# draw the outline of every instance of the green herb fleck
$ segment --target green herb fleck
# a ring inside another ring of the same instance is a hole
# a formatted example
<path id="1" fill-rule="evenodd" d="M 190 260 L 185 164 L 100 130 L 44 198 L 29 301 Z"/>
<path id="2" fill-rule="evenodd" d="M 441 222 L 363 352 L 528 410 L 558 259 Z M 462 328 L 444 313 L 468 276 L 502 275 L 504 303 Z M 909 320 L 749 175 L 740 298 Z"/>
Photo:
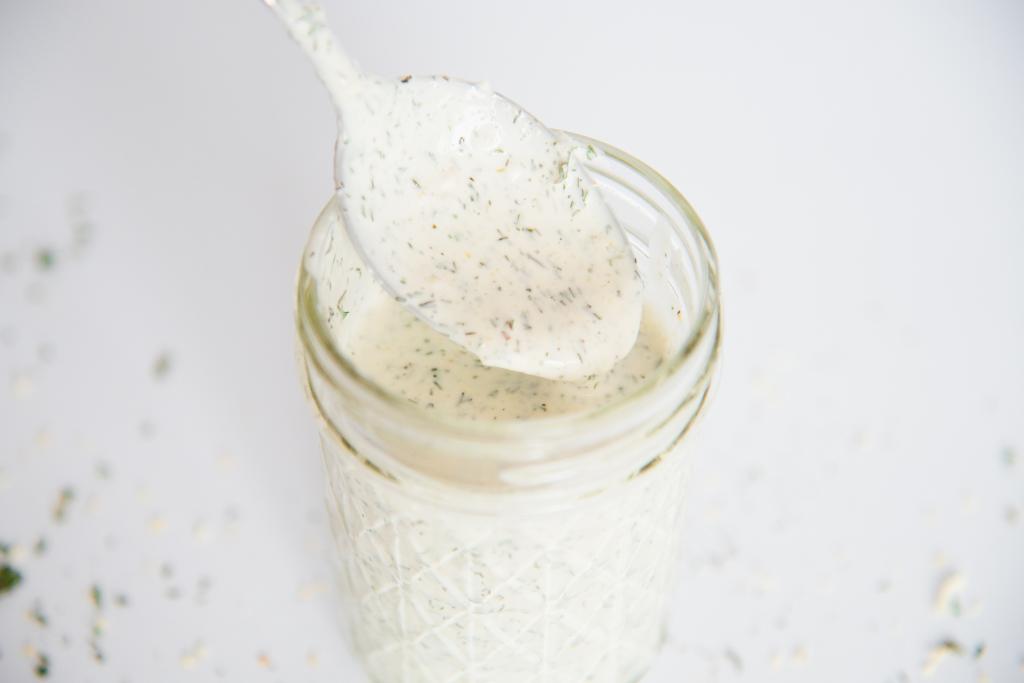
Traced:
<path id="1" fill-rule="evenodd" d="M 48 623 L 48 619 L 43 612 L 40 604 L 36 602 L 26 616 L 31 620 L 41 627 L 46 627 Z"/>
<path id="2" fill-rule="evenodd" d="M 595 148 L 591 145 L 587 145 L 586 155 L 588 160 L 593 160 L 597 155 Z"/>
<path id="3" fill-rule="evenodd" d="M 169 352 L 164 351 L 159 354 L 155 360 L 152 367 L 152 372 L 153 376 L 156 380 L 160 380 L 166 377 L 170 372 L 172 365 L 172 358 Z"/>
<path id="4" fill-rule="evenodd" d="M 1005 466 L 1009 468 L 1014 466 L 1017 459 L 1017 455 L 1013 447 L 1007 445 L 1003 450 L 1002 454 L 1002 458 Z"/>
<path id="5" fill-rule="evenodd" d="M 741 672 L 743 669 L 743 662 L 739 654 L 730 648 L 726 648 L 723 654 L 724 658 L 730 663 L 737 672 Z"/>
<path id="6" fill-rule="evenodd" d="M 95 638 L 91 639 L 89 644 L 94 660 L 99 663 L 103 663 L 105 661 L 105 657 L 104 653 L 100 647 L 98 640 Z"/>
<path id="7" fill-rule="evenodd" d="M 53 519 L 59 523 L 64 521 L 67 516 L 68 506 L 75 497 L 74 490 L 70 487 L 66 487 L 60 491 L 58 499 L 53 508 Z"/>
<path id="8" fill-rule="evenodd" d="M 41 248 L 36 251 L 35 258 L 37 267 L 41 270 L 47 271 L 52 269 L 56 263 L 56 256 L 54 251 L 49 248 Z"/>
<path id="9" fill-rule="evenodd" d="M 90 598 L 93 604 L 96 609 L 102 609 L 103 605 L 103 597 L 102 592 L 98 584 L 93 584 L 90 589 Z"/>
<path id="10" fill-rule="evenodd" d="M 11 591 L 20 584 L 22 577 L 21 573 L 9 564 L 0 565 L 0 595 L 7 593 Z"/>
<path id="11" fill-rule="evenodd" d="M 39 678 L 46 678 L 49 674 L 50 661 L 48 656 L 42 653 L 38 653 L 36 663 L 34 670 L 35 675 Z"/>

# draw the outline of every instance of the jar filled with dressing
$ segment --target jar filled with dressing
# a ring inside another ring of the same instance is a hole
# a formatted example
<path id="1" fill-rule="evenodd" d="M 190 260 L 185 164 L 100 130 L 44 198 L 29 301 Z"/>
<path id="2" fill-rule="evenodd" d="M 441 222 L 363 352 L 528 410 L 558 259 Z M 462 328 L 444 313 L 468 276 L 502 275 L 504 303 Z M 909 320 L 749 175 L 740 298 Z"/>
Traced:
<path id="1" fill-rule="evenodd" d="M 698 217 L 680 193 L 652 169 L 617 149 L 579 136 L 569 136 L 585 153 L 585 169 L 629 240 L 643 287 L 643 312 L 636 344 L 610 371 L 570 380 L 549 379 L 491 366 L 426 323 L 380 284 L 347 233 L 342 211 L 332 199 L 316 221 L 304 255 L 297 288 L 297 317 L 303 378 L 320 423 L 330 520 L 338 549 L 338 571 L 352 647 L 376 683 L 460 682 L 471 683 L 568 682 L 623 683 L 640 679 L 660 647 L 677 562 L 691 432 L 710 395 L 721 341 L 717 266 L 713 247 Z M 514 332 L 519 319 L 497 317 L 491 324 Z"/>

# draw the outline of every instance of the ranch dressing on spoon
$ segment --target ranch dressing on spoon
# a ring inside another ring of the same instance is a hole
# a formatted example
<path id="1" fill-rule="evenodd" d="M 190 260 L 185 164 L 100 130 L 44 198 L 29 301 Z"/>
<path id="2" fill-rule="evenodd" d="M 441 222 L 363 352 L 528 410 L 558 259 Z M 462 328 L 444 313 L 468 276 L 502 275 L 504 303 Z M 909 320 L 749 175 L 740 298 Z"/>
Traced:
<path id="1" fill-rule="evenodd" d="M 266 0 L 311 60 L 331 96 L 340 121 L 334 170 L 339 204 L 350 239 L 381 285 L 411 312 L 488 365 L 555 380 L 577 380 L 609 371 L 635 344 L 642 314 L 641 284 L 632 252 L 624 233 L 580 165 L 573 143 L 549 130 L 522 108 L 480 84 L 471 84 L 442 76 L 387 79 L 361 72 L 342 51 L 318 8 L 293 0 Z"/>

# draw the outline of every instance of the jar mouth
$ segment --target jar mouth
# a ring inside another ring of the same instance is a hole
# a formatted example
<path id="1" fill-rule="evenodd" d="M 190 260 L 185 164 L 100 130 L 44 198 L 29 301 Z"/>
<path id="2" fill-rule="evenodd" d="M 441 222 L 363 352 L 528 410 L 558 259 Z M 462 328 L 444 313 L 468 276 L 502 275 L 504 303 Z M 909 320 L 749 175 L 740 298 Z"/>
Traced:
<path id="1" fill-rule="evenodd" d="M 698 283 L 696 315 L 689 321 L 681 342 L 637 389 L 596 408 L 522 420 L 480 421 L 432 412 L 411 402 L 367 377 L 340 350 L 317 307 L 316 280 L 303 258 L 297 280 L 296 319 L 300 342 L 308 360 L 315 370 L 336 386 L 339 380 L 350 382 L 362 399 L 373 402 L 397 419 L 457 438 L 492 442 L 535 442 L 563 437 L 591 428 L 596 424 L 618 420 L 632 413 L 643 414 L 644 404 L 657 398 L 659 388 L 665 388 L 666 380 L 682 370 L 696 349 L 704 344 L 710 335 L 714 335 L 713 347 L 701 375 L 702 380 L 711 375 L 717 363 L 719 340 L 719 283 L 717 259 L 713 244 L 699 216 L 683 195 L 664 177 L 646 164 L 613 146 L 579 134 L 565 133 L 583 146 L 591 146 L 638 174 L 677 209 L 684 218 L 685 226 L 669 220 L 676 232 L 690 231 L 689 239 L 695 242 L 702 277 Z M 703 382 L 698 380 L 691 389 L 695 394 Z M 680 395 L 677 400 L 682 403 L 693 396 Z M 319 405 L 315 405 L 317 412 L 323 414 Z M 330 202 L 323 211 L 331 210 Z"/>

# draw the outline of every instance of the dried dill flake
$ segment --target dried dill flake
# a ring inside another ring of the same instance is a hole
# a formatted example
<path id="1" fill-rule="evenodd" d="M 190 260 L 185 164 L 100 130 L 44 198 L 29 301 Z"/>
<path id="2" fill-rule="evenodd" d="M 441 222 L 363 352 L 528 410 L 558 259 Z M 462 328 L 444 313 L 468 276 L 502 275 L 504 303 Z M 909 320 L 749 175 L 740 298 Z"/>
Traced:
<path id="1" fill-rule="evenodd" d="M 62 522 L 66 519 L 68 507 L 70 503 L 75 497 L 75 493 L 73 489 L 69 487 L 65 487 L 60 493 L 57 501 L 54 506 L 52 515 L 54 520 L 58 522 Z"/>
<path id="2" fill-rule="evenodd" d="M 38 601 L 33 604 L 32 609 L 27 613 L 28 618 L 39 626 L 45 628 L 48 624 L 48 619 L 42 609 L 41 605 Z"/>
<path id="3" fill-rule="evenodd" d="M 723 654 L 723 656 L 733 667 L 737 672 L 742 672 L 744 667 L 741 657 L 732 648 L 726 648 Z"/>
<path id="4" fill-rule="evenodd" d="M 99 663 L 103 663 L 106 659 L 105 654 L 96 638 L 92 638 L 89 642 L 91 653 L 94 660 Z"/>
<path id="5" fill-rule="evenodd" d="M 169 352 L 164 351 L 160 353 L 154 361 L 152 368 L 152 374 L 155 380 L 159 380 L 163 379 L 170 373 L 172 366 L 172 358 Z"/>
<path id="6" fill-rule="evenodd" d="M 39 248 L 35 254 L 35 261 L 36 265 L 40 270 L 47 271 L 53 269 L 56 263 L 56 256 L 54 251 L 49 248 Z"/>
<path id="7" fill-rule="evenodd" d="M 103 594 L 98 584 L 93 584 L 90 589 L 90 599 L 96 609 L 102 609 L 103 605 Z"/>
<path id="8" fill-rule="evenodd" d="M 46 654 L 40 653 L 37 656 L 34 672 L 38 678 L 44 678 L 48 677 L 50 670 L 50 662 L 49 658 Z"/>
<path id="9" fill-rule="evenodd" d="M 938 647 L 951 654 L 958 655 L 964 655 L 964 647 L 955 641 L 948 639 L 943 641 L 942 641 Z"/>
<path id="10" fill-rule="evenodd" d="M 0 596 L 11 591 L 19 585 L 22 579 L 21 573 L 9 564 L 3 564 L 0 568 Z"/>
<path id="11" fill-rule="evenodd" d="M 955 641 L 947 639 L 932 648 L 922 670 L 922 675 L 926 677 L 932 676 L 938 669 L 944 660 L 951 655 L 960 656 L 964 655 L 964 650 L 962 646 Z"/>

